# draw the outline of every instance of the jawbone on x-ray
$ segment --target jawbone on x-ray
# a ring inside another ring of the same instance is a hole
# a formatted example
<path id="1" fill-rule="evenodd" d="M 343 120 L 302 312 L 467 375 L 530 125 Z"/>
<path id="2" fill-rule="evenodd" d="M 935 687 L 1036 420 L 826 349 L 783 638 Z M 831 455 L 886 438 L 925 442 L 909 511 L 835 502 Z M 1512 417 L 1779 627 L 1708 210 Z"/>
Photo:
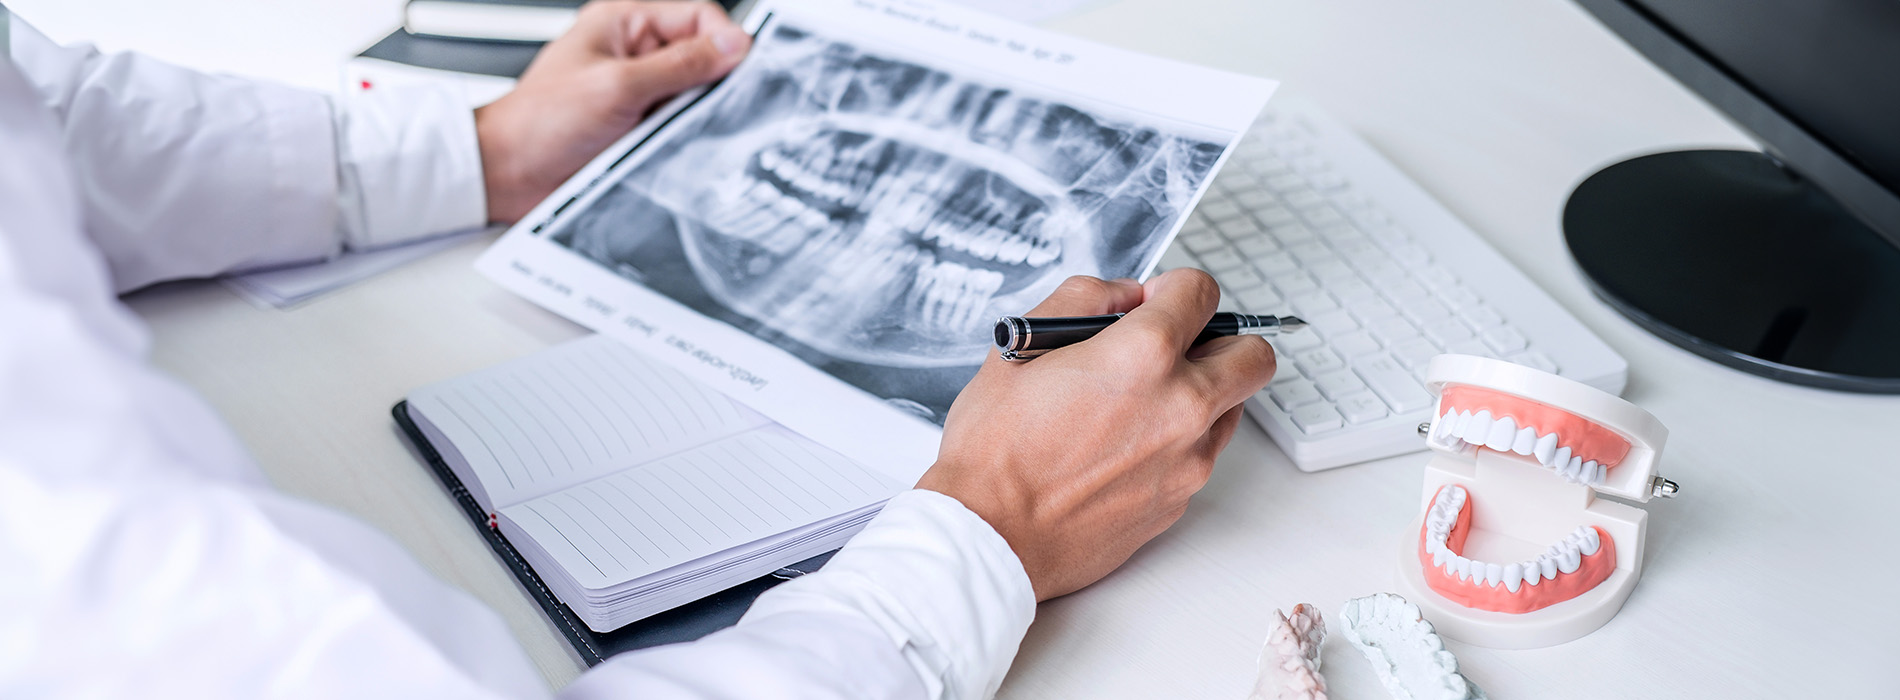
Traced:
<path id="1" fill-rule="evenodd" d="M 966 78 L 781 25 L 768 26 L 745 64 L 669 129 L 667 140 L 554 239 L 673 297 L 702 296 L 764 327 L 753 333 L 803 355 L 887 368 L 975 368 L 988 350 L 993 318 L 1026 312 L 1071 274 L 1132 278 L 1142 273 L 1215 164 L 1228 135 L 1197 127 L 1151 125 Z M 629 258 L 631 220 L 668 219 L 699 289 L 678 294 L 648 280 L 658 260 Z M 948 396 L 915 397 L 941 420 Z M 630 211 L 661 208 L 665 217 Z"/>

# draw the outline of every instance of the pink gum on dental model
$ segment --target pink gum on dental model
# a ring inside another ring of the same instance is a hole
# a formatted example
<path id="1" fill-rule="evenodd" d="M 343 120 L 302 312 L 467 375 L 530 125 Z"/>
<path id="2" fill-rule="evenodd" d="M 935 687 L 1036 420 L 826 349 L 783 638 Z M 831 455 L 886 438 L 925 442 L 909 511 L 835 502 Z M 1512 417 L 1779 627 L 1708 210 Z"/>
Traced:
<path id="1" fill-rule="evenodd" d="M 1442 390 L 1441 411 L 1471 412 L 1488 411 L 1494 419 L 1510 416 L 1519 428 L 1532 427 L 1542 436 L 1554 431 L 1560 436 L 1559 447 L 1570 447 L 1573 454 L 1587 460 L 1593 460 L 1609 468 L 1619 464 L 1632 449 L 1627 439 L 1588 420 L 1563 410 L 1523 398 L 1483 388 L 1465 385 L 1449 385 Z"/>
<path id="2" fill-rule="evenodd" d="M 1450 601 L 1468 608 L 1511 614 L 1527 613 L 1572 599 L 1594 588 L 1608 578 L 1616 566 L 1615 546 L 1608 533 L 1593 525 L 1597 532 L 1600 544 L 1597 553 L 1581 557 L 1579 568 L 1569 573 L 1560 573 L 1553 579 L 1545 579 L 1536 584 L 1522 584 L 1517 592 L 1511 592 L 1505 585 L 1487 586 L 1478 576 L 1465 581 L 1441 566 L 1436 566 L 1428 548 L 1429 527 L 1421 527 L 1418 552 L 1426 583 L 1432 590 Z M 1468 497 L 1448 535 L 1446 545 L 1453 554 L 1462 554 L 1469 531 L 1473 501 Z"/>

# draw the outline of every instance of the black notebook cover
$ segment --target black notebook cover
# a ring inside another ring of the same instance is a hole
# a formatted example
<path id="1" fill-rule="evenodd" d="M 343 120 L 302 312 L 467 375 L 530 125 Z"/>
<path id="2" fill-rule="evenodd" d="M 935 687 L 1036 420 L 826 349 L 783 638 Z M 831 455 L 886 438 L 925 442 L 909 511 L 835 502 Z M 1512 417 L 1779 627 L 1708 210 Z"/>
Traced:
<path id="1" fill-rule="evenodd" d="M 760 594 L 786 580 L 816 570 L 832 556 L 830 552 L 786 567 L 773 574 L 725 590 L 680 607 L 640 620 L 614 631 L 603 633 L 593 631 L 564 604 L 558 600 L 497 528 L 490 526 L 488 516 L 417 428 L 403 400 L 392 408 L 393 417 L 413 446 L 498 557 L 536 601 L 589 667 L 621 652 L 665 644 L 690 641 L 735 624 Z"/>

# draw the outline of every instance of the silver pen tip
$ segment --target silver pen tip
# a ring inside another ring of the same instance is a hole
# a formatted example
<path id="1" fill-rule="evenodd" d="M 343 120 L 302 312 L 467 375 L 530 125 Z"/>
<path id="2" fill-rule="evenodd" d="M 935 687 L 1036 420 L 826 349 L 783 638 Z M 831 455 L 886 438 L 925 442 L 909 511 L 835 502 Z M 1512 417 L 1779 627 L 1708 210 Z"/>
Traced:
<path id="1" fill-rule="evenodd" d="M 1279 328 L 1280 332 L 1287 332 L 1296 331 L 1302 329 L 1308 325 L 1305 321 L 1295 316 L 1282 316 L 1278 318 L 1280 323 Z"/>

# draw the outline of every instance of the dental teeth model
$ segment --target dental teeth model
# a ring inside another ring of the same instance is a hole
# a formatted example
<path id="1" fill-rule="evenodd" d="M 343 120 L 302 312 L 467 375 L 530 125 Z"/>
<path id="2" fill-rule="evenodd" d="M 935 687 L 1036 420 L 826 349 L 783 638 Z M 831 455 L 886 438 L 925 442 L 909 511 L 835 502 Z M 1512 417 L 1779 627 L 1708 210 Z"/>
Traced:
<path id="1" fill-rule="evenodd" d="M 1318 610 L 1307 604 L 1297 604 L 1290 616 L 1276 609 L 1259 660 L 1259 678 L 1249 700 L 1326 700 L 1326 686 L 1320 671 L 1321 662 L 1320 651 L 1325 632 L 1324 622 Z"/>
<path id="2" fill-rule="evenodd" d="M 1673 495 L 1675 485 L 1656 476 L 1657 461 L 1668 432 L 1651 414 L 1617 397 L 1573 381 L 1510 363 L 1470 356 L 1443 355 L 1433 359 L 1426 380 L 1440 395 L 1436 418 L 1425 432 L 1433 455 L 1425 472 L 1422 513 L 1402 542 L 1399 585 L 1447 637 L 1495 648 L 1536 648 L 1570 641 L 1596 630 L 1617 613 L 1640 577 L 1647 513 L 1639 508 L 1595 498 L 1599 492 L 1645 503 L 1654 495 Z"/>
<path id="3" fill-rule="evenodd" d="M 1381 593 L 1347 601 L 1340 614 L 1344 635 L 1367 659 L 1390 694 L 1397 700 L 1485 700 L 1485 693 L 1461 674 L 1455 656 L 1447 650 L 1432 624 L 1424 619 L 1419 608 L 1394 594 Z"/>

